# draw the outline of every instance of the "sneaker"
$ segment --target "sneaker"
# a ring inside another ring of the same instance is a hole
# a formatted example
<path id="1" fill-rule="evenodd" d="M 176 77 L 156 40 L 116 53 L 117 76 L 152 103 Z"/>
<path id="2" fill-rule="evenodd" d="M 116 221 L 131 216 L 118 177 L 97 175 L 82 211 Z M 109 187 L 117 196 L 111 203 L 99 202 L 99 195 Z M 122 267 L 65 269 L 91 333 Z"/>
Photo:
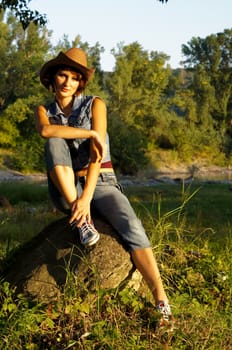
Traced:
<path id="1" fill-rule="evenodd" d="M 170 306 L 168 302 L 163 301 L 159 301 L 158 306 L 157 304 L 156 309 L 160 314 L 161 316 L 159 322 L 159 326 L 160 328 L 167 327 L 169 331 L 173 331 L 174 326 L 173 317 L 172 315 Z"/>
<path id="2" fill-rule="evenodd" d="M 93 224 L 94 223 L 89 223 L 85 222 L 81 227 L 77 227 L 79 232 L 80 237 L 80 241 L 82 245 L 89 246 L 96 244 L 100 237 L 99 233 L 98 232 L 95 228 Z"/>

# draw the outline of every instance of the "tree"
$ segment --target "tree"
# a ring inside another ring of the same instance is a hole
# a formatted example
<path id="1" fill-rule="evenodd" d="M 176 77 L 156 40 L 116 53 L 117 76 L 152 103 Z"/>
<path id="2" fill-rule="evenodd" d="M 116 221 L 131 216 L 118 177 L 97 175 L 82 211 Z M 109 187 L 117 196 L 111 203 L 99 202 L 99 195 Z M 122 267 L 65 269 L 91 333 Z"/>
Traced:
<path id="1" fill-rule="evenodd" d="M 231 122 L 232 114 L 231 110 L 232 104 L 232 29 L 225 29 L 224 32 L 210 35 L 205 38 L 195 37 L 191 39 L 188 43 L 182 46 L 182 52 L 185 57 L 183 63 L 187 72 L 191 74 L 191 80 L 188 81 L 188 85 L 183 88 L 177 88 L 175 92 L 175 102 L 184 117 L 189 123 L 189 127 L 192 131 L 192 137 L 188 139 L 190 145 L 195 139 L 196 148 L 202 147 L 202 153 L 207 155 L 214 154 L 219 159 L 218 153 L 229 155 L 232 148 Z M 188 135 L 188 129 L 185 134 Z M 224 158 L 220 155 L 220 159 Z"/>
<path id="2" fill-rule="evenodd" d="M 41 28 L 32 23 L 24 31 L 21 25 L 10 12 L 6 22 L 0 22 L 0 77 L 1 81 L 0 88 L 0 100 L 2 103 L 0 114 L 0 146 L 9 148 L 13 152 L 14 166 L 20 170 L 28 168 L 35 168 L 40 169 L 43 162 L 43 150 L 42 145 L 43 141 L 35 132 L 35 127 L 34 116 L 35 106 L 46 101 L 42 92 L 45 92 L 39 81 L 39 70 L 43 62 L 43 58 L 50 48 L 49 37 L 50 34 L 45 27 Z"/>
<path id="3" fill-rule="evenodd" d="M 0 64 L 0 76 L 1 80 L 0 91 L 0 97 L 4 103 L 1 108 L 6 108 L 9 104 L 14 102 L 18 98 L 24 98 L 39 91 L 39 77 L 38 72 L 43 62 L 44 57 L 50 48 L 49 39 L 51 32 L 47 31 L 45 27 L 41 28 L 38 27 L 32 23 L 26 30 L 23 30 L 20 24 L 16 20 L 14 16 L 10 13 L 7 18 L 6 22 L 0 22 L 0 28 L 2 29 L 0 33 L 0 53 L 1 57 Z"/>
<path id="4" fill-rule="evenodd" d="M 139 43 L 135 42 L 129 45 L 119 44 L 117 50 L 112 51 L 116 59 L 115 70 L 111 74 L 107 86 L 109 93 L 109 106 L 108 110 L 109 120 L 109 129 L 111 134 L 112 152 L 115 162 L 122 172 L 126 172 L 134 173 L 147 161 L 146 156 L 148 149 L 153 147 L 157 139 L 157 133 L 162 133 L 163 128 L 168 122 L 167 114 L 165 108 L 164 97 L 163 92 L 167 85 L 169 76 L 171 71 L 169 67 L 164 66 L 169 57 L 163 53 L 149 52 L 143 49 Z"/>
<path id="5" fill-rule="evenodd" d="M 146 131 L 154 125 L 154 113 L 160 108 L 162 91 L 166 88 L 168 82 L 168 78 L 171 72 L 170 68 L 164 67 L 165 63 L 168 59 L 168 56 L 162 53 L 153 52 L 149 52 L 143 49 L 139 43 L 135 42 L 124 47 L 122 44 L 118 46 L 118 53 L 114 50 L 112 51 L 116 59 L 115 71 L 113 72 L 109 86 L 110 96 L 111 94 L 110 107 L 110 111 L 119 115 L 127 124 L 134 125 L 140 130 Z"/>
<path id="6" fill-rule="evenodd" d="M 31 0 L 13 0 L 15 1 L 9 0 L 2 0 L 0 3 L 0 11 L 10 10 L 21 23 L 24 30 L 25 29 L 29 26 L 29 24 L 33 22 L 34 24 L 44 26 L 47 22 L 46 15 L 44 14 L 40 14 L 37 10 L 33 11 L 29 9 L 28 4 Z"/>
<path id="7" fill-rule="evenodd" d="M 210 35 L 205 38 L 194 37 L 186 45 L 182 45 L 182 52 L 186 58 L 183 62 L 185 66 L 185 68 L 194 71 L 194 77 L 191 88 L 194 90 L 195 95 L 198 105 L 207 104 L 208 111 L 217 123 L 219 128 L 224 128 L 231 118 L 232 90 L 232 29 L 225 29 L 224 32 Z"/>

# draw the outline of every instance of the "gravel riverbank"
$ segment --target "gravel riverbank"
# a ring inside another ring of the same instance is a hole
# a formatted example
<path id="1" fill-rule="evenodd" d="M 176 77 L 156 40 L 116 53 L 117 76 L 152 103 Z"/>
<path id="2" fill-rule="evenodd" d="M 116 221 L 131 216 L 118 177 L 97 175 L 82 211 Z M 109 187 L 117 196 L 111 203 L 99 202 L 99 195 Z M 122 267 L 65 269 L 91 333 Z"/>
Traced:
<path id="1" fill-rule="evenodd" d="M 141 185 L 150 186 L 161 182 L 180 183 L 183 179 L 186 183 L 194 180 L 202 182 L 206 181 L 215 182 L 232 183 L 232 169 L 215 167 L 209 167 L 207 168 L 202 168 L 197 171 L 193 174 L 184 168 L 178 169 L 168 169 L 166 168 L 162 169 L 154 175 L 147 177 L 141 175 L 135 176 L 118 176 L 118 180 L 125 186 L 136 185 Z M 47 179 L 46 174 L 41 173 L 31 174 L 25 174 L 15 171 L 7 169 L 0 169 L 0 182 L 15 181 L 25 181 L 42 182 L 46 182 Z"/>

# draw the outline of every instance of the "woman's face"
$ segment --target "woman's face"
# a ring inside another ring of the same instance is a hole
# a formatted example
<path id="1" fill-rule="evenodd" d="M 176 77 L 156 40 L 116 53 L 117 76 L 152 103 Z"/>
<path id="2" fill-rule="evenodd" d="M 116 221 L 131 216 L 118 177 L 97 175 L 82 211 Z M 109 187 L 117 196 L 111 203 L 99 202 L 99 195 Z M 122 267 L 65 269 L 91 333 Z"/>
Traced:
<path id="1" fill-rule="evenodd" d="M 58 97 L 71 97 L 76 94 L 80 81 L 82 77 L 81 73 L 79 73 L 73 70 L 68 68 L 63 68 L 65 69 L 59 69 L 55 75 L 54 78 L 54 88 L 55 92 Z"/>

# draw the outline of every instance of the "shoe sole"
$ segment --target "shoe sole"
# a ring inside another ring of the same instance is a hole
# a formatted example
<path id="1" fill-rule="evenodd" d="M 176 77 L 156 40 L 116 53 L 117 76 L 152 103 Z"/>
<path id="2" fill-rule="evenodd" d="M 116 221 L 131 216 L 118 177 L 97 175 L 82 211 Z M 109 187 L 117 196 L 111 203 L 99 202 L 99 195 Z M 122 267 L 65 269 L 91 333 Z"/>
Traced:
<path id="1" fill-rule="evenodd" d="M 92 240 L 85 242 L 87 243 L 82 242 L 80 243 L 84 246 L 89 247 L 97 243 L 100 237 L 99 233 L 98 235 L 96 235 Z"/>

